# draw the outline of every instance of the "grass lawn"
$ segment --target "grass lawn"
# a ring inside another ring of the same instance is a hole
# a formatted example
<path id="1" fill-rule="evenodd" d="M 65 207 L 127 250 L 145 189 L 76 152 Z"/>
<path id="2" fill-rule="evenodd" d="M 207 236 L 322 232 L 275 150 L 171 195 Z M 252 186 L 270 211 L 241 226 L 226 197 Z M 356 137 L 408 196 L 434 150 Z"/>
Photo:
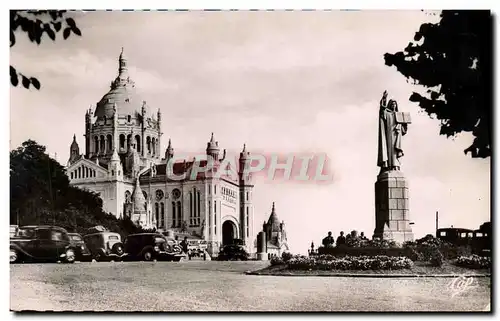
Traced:
<path id="1" fill-rule="evenodd" d="M 452 274 L 459 275 L 468 274 L 466 275 L 479 274 L 491 274 L 490 269 L 470 269 L 457 266 L 452 263 L 454 262 L 445 262 L 442 267 L 433 267 L 427 262 L 416 261 L 412 269 L 388 270 L 308 270 L 294 270 L 288 269 L 285 265 L 279 266 L 269 266 L 260 270 L 255 271 L 254 273 L 260 275 L 305 275 L 318 276 L 325 275 L 323 276 L 342 274 L 363 274 L 386 275 L 399 275 L 403 274 L 414 275 L 448 275 Z"/>

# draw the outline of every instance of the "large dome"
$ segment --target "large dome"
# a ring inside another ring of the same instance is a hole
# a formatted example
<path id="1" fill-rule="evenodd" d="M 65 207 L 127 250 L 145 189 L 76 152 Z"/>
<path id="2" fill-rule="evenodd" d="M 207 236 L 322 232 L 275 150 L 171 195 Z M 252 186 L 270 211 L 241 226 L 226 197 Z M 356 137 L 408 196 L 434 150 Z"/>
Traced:
<path id="1" fill-rule="evenodd" d="M 97 104 L 94 116 L 100 118 L 104 117 L 108 118 L 112 118 L 114 114 L 114 107 L 115 103 L 119 115 L 129 115 L 134 116 L 136 112 L 140 113 L 144 102 L 139 96 L 136 91 L 135 85 L 128 75 L 127 61 L 123 53 L 123 48 L 119 58 L 119 73 L 115 80 L 111 84 L 111 88 L 109 92 L 103 96 L 101 100 Z"/>
<path id="2" fill-rule="evenodd" d="M 119 115 L 134 115 L 136 111 L 140 113 L 143 101 L 137 94 L 133 84 L 118 84 L 117 86 L 113 86 L 111 90 L 106 94 L 102 98 L 97 104 L 95 112 L 95 116 L 99 118 L 105 116 L 108 118 L 112 118 L 114 113 L 114 107 L 115 103 Z"/>

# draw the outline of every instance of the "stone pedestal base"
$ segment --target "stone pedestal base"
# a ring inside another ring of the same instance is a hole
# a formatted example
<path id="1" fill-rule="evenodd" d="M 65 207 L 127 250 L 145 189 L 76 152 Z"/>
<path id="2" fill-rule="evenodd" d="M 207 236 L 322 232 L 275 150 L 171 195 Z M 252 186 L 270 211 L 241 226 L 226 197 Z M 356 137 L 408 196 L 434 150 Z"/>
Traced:
<path id="1" fill-rule="evenodd" d="M 407 241 L 413 241 L 414 236 L 409 223 L 409 200 L 408 183 L 402 172 L 398 171 L 386 171 L 379 175 L 375 184 L 375 213 L 376 225 L 373 237 L 389 240 L 393 240 L 399 243 Z"/>
<path id="2" fill-rule="evenodd" d="M 257 260 L 262 261 L 267 261 L 268 259 L 268 253 L 264 252 L 261 252 L 257 253 Z"/>

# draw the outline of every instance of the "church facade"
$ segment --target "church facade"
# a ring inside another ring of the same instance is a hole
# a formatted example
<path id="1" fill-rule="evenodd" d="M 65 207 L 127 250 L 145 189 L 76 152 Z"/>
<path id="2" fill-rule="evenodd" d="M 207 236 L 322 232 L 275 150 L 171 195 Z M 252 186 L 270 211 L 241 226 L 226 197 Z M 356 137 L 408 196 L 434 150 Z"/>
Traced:
<path id="1" fill-rule="evenodd" d="M 128 75 L 127 61 L 122 51 L 119 58 L 118 76 L 111 83 L 110 89 L 96 105 L 95 110 L 89 109 L 85 115 L 85 151 L 81 153 L 75 135 L 70 147 L 70 156 L 66 169 L 71 185 L 98 193 L 103 201 L 103 209 L 119 218 L 129 217 L 135 224 L 143 227 L 188 234 L 195 238 L 207 241 L 210 254 L 218 253 L 220 245 L 229 244 L 235 239 L 241 239 L 249 253 L 255 253 L 255 242 L 253 220 L 254 213 L 252 200 L 253 186 L 251 178 L 243 174 L 242 170 L 249 154 L 244 146 L 239 156 L 239 165 L 238 169 L 225 167 L 225 150 L 221 157 L 218 143 L 214 138 L 213 132 L 207 145 L 205 159 L 177 159 L 170 139 L 164 153 L 162 153 L 162 115 L 159 108 L 155 113 L 148 104 L 137 95 L 134 83 Z M 195 166 L 199 168 L 211 164 L 210 170 L 191 174 Z M 227 175 L 228 170 L 233 170 L 236 175 Z M 183 179 L 178 178 L 185 175 Z"/>

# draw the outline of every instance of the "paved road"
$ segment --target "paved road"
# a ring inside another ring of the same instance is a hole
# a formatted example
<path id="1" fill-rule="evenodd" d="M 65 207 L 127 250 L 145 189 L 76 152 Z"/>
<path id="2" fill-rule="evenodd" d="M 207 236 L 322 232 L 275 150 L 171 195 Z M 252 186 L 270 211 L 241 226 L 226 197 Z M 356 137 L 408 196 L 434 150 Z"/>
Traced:
<path id="1" fill-rule="evenodd" d="M 316 277 L 280 277 L 243 275 L 244 271 L 257 269 L 265 266 L 265 262 L 218 262 L 189 261 L 180 263 L 164 262 L 113 262 L 62 264 L 33 264 L 11 265 L 11 310 L 104 311 L 483 311 L 490 301 L 490 278 L 479 278 L 465 291 L 453 296 L 448 286 L 450 279 L 438 278 L 400 279 Z"/>

